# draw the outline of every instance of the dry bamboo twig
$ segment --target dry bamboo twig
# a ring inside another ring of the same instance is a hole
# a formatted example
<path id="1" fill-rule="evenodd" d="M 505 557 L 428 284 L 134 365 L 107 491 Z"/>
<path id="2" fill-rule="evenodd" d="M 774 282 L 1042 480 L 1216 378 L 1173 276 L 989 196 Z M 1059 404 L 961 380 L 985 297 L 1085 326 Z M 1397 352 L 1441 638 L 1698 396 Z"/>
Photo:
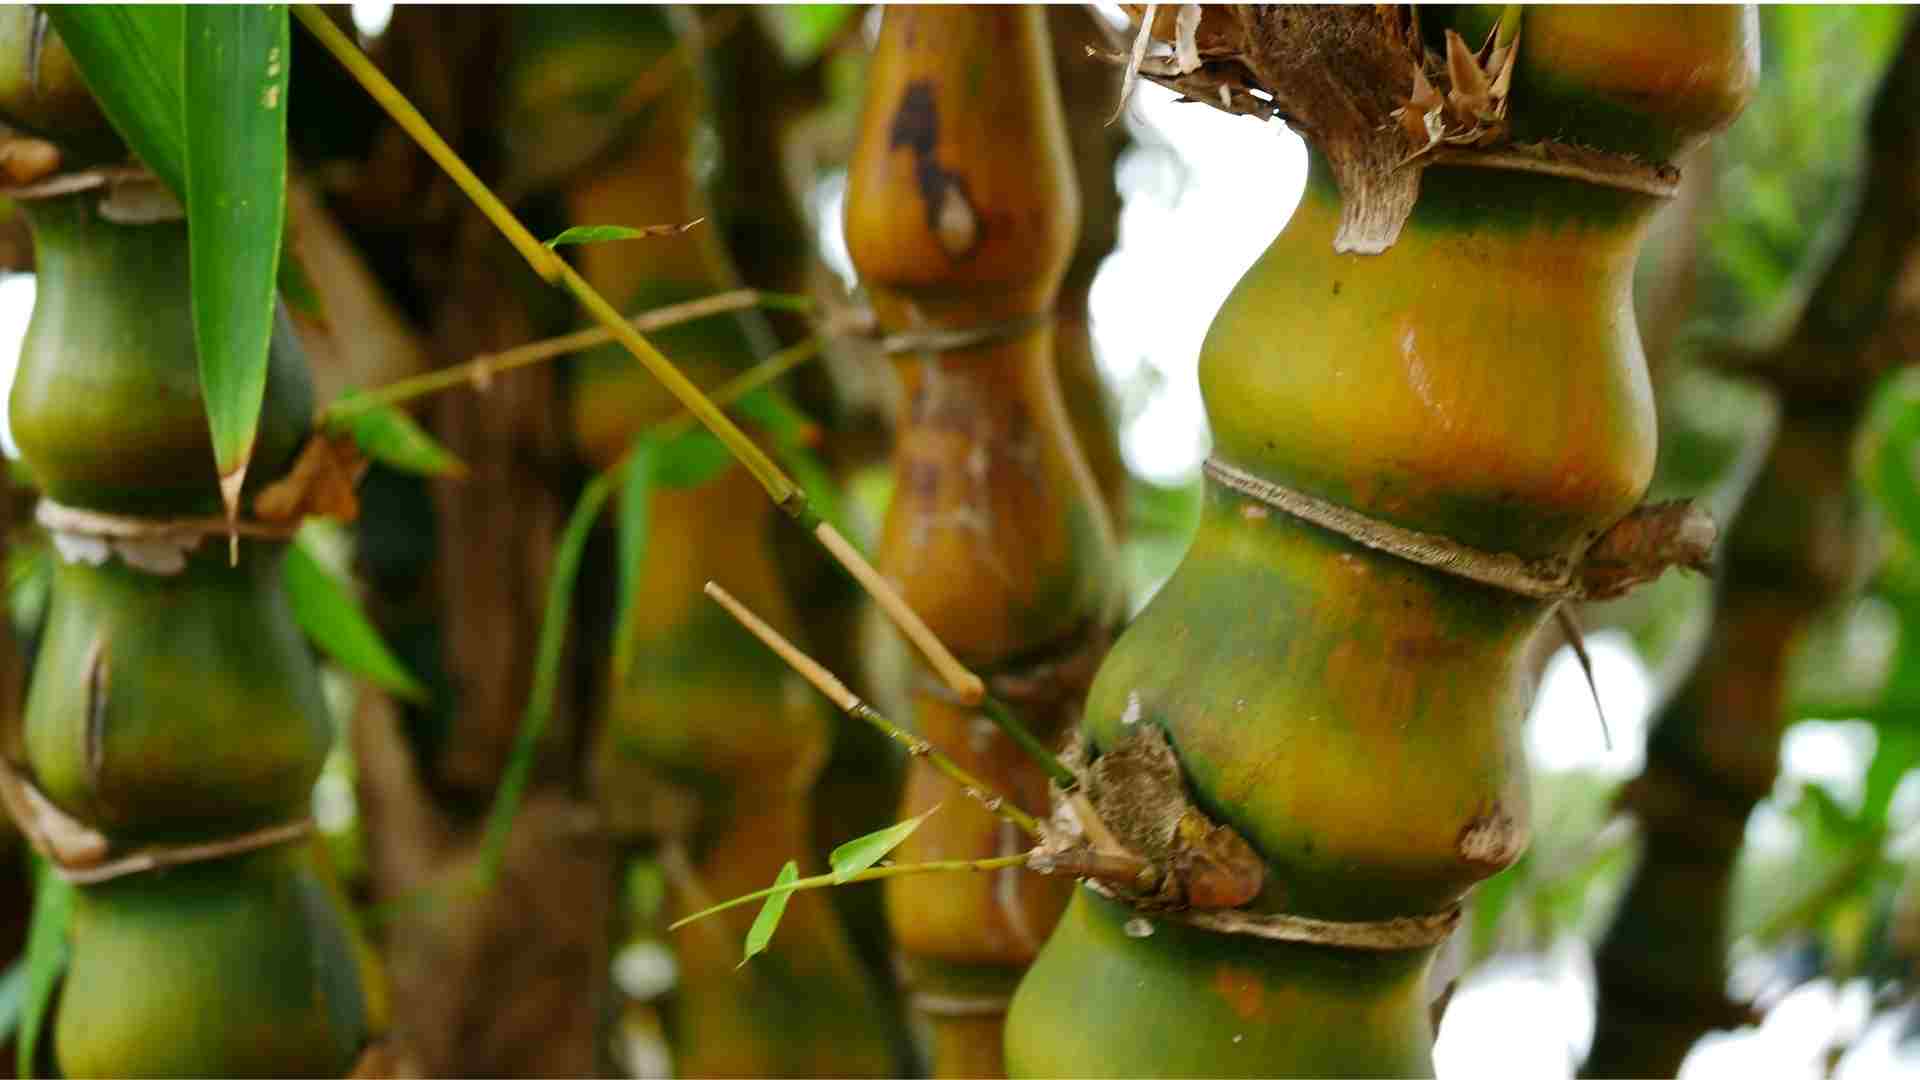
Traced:
<path id="1" fill-rule="evenodd" d="M 870 724 L 895 741 L 905 745 L 911 754 L 926 758 L 930 764 L 960 785 L 968 794 L 987 809 L 1037 841 L 1045 837 L 1040 822 L 978 779 L 925 739 L 895 725 L 851 691 L 836 676 L 799 649 L 714 581 L 705 585 L 705 592 L 835 705 L 850 716 Z"/>

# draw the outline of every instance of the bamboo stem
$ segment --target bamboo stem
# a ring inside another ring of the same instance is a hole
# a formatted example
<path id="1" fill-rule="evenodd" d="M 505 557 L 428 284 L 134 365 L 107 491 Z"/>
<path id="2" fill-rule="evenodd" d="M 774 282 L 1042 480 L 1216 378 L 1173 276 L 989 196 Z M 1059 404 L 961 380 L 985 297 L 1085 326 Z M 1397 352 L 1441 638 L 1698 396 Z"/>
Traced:
<path id="1" fill-rule="evenodd" d="M 853 693 L 842 681 L 804 653 L 715 582 L 707 582 L 705 592 L 846 714 L 872 725 L 892 739 L 906 746 L 910 754 L 923 758 L 961 786 L 987 809 L 1020 829 L 1036 842 L 1044 836 L 1039 821 L 1019 808 L 924 739 L 897 726 Z"/>
<path id="2" fill-rule="evenodd" d="M 699 919 L 780 893 L 785 893 L 919 874 L 942 872 L 988 872 L 1025 865 L 1030 853 L 1022 853 L 978 860 L 948 860 L 874 867 L 839 879 L 831 873 L 796 880 L 785 886 L 771 887 L 737 897 L 677 921 L 668 927 L 669 931 L 675 931 Z"/>

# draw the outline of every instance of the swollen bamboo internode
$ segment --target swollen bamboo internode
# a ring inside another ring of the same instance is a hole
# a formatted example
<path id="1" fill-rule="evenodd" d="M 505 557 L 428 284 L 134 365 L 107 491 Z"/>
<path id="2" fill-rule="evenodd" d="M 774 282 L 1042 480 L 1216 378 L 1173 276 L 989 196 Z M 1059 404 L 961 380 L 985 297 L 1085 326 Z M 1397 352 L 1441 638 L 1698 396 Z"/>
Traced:
<path id="1" fill-rule="evenodd" d="M 1636 247 L 1658 199 L 1631 183 L 1477 166 L 1465 156 L 1421 164 L 1411 179 L 1377 172 L 1422 148 L 1389 114 L 1396 100 L 1419 113 L 1422 80 L 1445 86 L 1449 34 L 1457 31 L 1502 78 L 1485 142 L 1579 142 L 1587 151 L 1667 160 L 1731 115 L 1753 78 L 1750 11 L 1538 9 L 1494 36 L 1497 9 L 1206 8 L 1198 32 L 1209 58 L 1189 86 L 1238 64 L 1284 108 L 1314 146 L 1306 194 L 1292 220 L 1222 306 L 1201 352 L 1201 382 L 1214 434 L 1214 457 L 1200 527 L 1180 568 L 1114 647 L 1090 691 L 1082 733 L 1096 756 L 1129 745 L 1147 725 L 1164 730 L 1197 808 L 1247 840 L 1266 866 L 1246 927 L 1204 930 L 1082 889 L 1021 987 L 1007 1025 L 1007 1064 L 1014 1075 L 1419 1075 L 1432 1071 L 1426 978 L 1437 937 L 1394 937 L 1408 918 L 1442 921 L 1475 883 L 1515 861 L 1527 843 L 1528 805 L 1521 727 L 1532 690 L 1524 655 L 1554 601 L 1459 572 L 1484 554 L 1572 565 L 1640 500 L 1654 460 L 1653 408 L 1628 302 Z M 1345 947 L 1271 940 L 1258 931 L 1263 913 L 1345 923 Z M 1365 538 L 1414 533 L 1440 546 L 1418 560 Z M 1658 41 L 1659 51 L 1599 70 L 1585 61 L 1628 51 L 1628 33 Z M 1344 511 L 1335 517 L 1301 518 L 1289 493 Z M 1408 179 L 1419 196 L 1402 222 L 1387 218 Z M 1404 81 L 1390 88 L 1353 81 L 1371 65 Z"/>
<path id="2" fill-rule="evenodd" d="M 370 1037 L 354 940 L 310 835 L 310 794 L 333 737 L 310 650 L 295 624 L 280 582 L 286 530 L 249 528 L 230 567 L 193 345 L 184 222 L 123 225 L 103 219 L 98 192 L 27 203 L 38 251 L 38 295 L 11 401 L 12 428 L 43 489 L 58 557 L 44 642 L 29 691 L 19 783 L 105 843 L 80 866 L 53 844 L 56 868 L 80 884 L 71 927 L 72 958 L 54 1025 L 54 1055 L 64 1075 L 346 1074 Z M 308 431 L 314 406 L 304 362 L 283 322 L 274 342 L 250 492 L 280 476 Z M 162 523 L 204 521 L 199 533 Z"/>
<path id="3" fill-rule="evenodd" d="M 1077 234 L 1078 205 L 1044 12 L 1035 7 L 888 8 L 882 22 L 849 178 L 846 237 L 882 327 L 892 338 L 905 403 L 896 425 L 893 498 L 876 562 L 914 608 L 966 664 L 981 671 L 1046 752 L 1068 727 L 1115 618 L 1115 550 L 1106 510 L 1073 434 L 1054 371 L 1052 307 Z M 934 1069 L 939 1076 L 999 1074 L 1001 1017 L 1014 984 L 1045 938 L 1065 899 L 1065 882 L 1006 870 L 987 878 L 896 878 L 886 887 L 889 918 L 914 1007 L 932 1026 Z M 922 673 L 912 690 L 919 733 L 1022 807 L 1041 808 L 1049 801 L 1046 761 Z M 1027 838 L 978 805 L 943 810 L 900 847 L 903 862 L 1003 856 L 1021 849 Z M 917 759 L 909 773 L 902 818 L 917 815 L 953 795 L 951 780 Z"/>
<path id="4" fill-rule="evenodd" d="M 670 917 L 763 885 L 790 859 L 809 862 L 812 787 L 826 756 L 829 718 L 777 660 L 701 596 L 703 582 L 721 577 L 783 627 L 795 624 L 770 546 L 775 511 L 746 470 L 714 455 L 720 448 L 704 433 L 664 441 L 654 427 L 680 410 L 674 398 L 615 344 L 583 353 L 573 371 L 572 418 L 576 443 L 596 469 L 643 450 L 649 484 L 623 488 L 624 543 L 643 544 L 605 675 L 603 713 L 590 765 L 597 803 L 626 851 L 658 850 L 668 871 Z M 704 220 L 710 211 L 694 150 L 706 100 L 663 9 L 627 8 L 528 13 L 511 70 L 512 130 L 528 144 L 563 126 L 592 150 L 573 164 L 592 164 L 559 177 L 569 218 L 578 225 Z M 687 1075 L 884 1075 L 895 1068 L 883 1028 L 871 1022 L 880 1005 L 826 896 L 812 893 L 792 898 L 783 935 L 752 964 L 740 969 L 739 940 L 751 911 L 673 937 L 679 979 L 664 1013 L 676 1073 Z M 705 224 L 667 236 L 579 248 L 580 275 L 630 310 L 717 294 L 738 285 L 717 230 Z M 727 312 L 660 331 L 656 339 L 697 383 L 711 387 L 767 350 L 765 327 L 753 313 Z M 648 95 L 635 97 L 636 74 L 659 70 Z M 608 112 L 575 113 L 581 100 L 619 102 Z"/>

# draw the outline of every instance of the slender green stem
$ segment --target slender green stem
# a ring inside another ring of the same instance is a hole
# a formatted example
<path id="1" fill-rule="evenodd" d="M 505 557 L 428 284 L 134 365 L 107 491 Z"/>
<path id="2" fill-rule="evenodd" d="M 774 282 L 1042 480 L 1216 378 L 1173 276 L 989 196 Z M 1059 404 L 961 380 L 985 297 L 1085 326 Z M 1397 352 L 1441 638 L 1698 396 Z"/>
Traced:
<path id="1" fill-rule="evenodd" d="M 1025 726 L 1002 702 L 990 696 L 982 700 L 980 708 L 1029 758 L 1041 766 L 1053 782 L 1064 791 L 1073 791 L 1078 785 L 1078 779 L 1072 771 L 1036 737 Z"/>
<path id="2" fill-rule="evenodd" d="M 336 400 L 323 411 L 319 426 L 327 428 L 361 412 L 381 406 L 402 404 L 423 396 L 464 385 L 484 386 L 491 377 L 610 341 L 613 336 L 598 326 L 569 334 L 530 343 L 496 353 L 479 354 L 468 362 L 405 378 Z M 811 298 L 751 289 L 739 289 L 651 309 L 628 318 L 639 331 L 655 331 L 715 315 L 756 307 L 805 312 L 812 309 Z"/>
<path id="3" fill-rule="evenodd" d="M 683 918 L 670 925 L 668 931 L 675 931 L 695 921 L 726 910 L 764 899 L 777 893 L 786 893 L 895 877 L 938 872 L 984 872 L 1025 865 L 1030 853 L 1023 853 L 976 860 L 951 860 L 880 866 L 861 871 L 837 880 L 832 873 L 796 880 L 785 886 L 771 887 L 734 898 Z"/>
<path id="4" fill-rule="evenodd" d="M 295 4 L 292 12 L 334 57 L 339 61 L 415 142 L 425 150 L 485 216 L 508 239 L 543 279 L 555 283 L 566 267 L 566 262 L 539 242 L 439 136 L 425 118 L 317 6 L 310 4 Z"/>

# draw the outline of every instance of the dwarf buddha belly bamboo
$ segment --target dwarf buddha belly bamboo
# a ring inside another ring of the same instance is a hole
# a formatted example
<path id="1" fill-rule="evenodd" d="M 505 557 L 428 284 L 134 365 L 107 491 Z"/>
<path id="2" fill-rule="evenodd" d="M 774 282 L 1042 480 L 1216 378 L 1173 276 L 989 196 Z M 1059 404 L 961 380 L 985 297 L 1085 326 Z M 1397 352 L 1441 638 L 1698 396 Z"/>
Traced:
<path id="1" fill-rule="evenodd" d="M 103 846 L 76 860 L 55 843 L 56 861 L 83 883 L 75 900 L 71 963 L 55 1021 L 54 1052 L 65 1075 L 345 1074 L 369 1034 L 352 940 L 302 827 L 332 734 L 310 655 L 279 585 L 284 540 L 245 539 L 232 566 L 223 540 L 109 537 L 155 518 L 206 518 L 220 505 L 193 350 L 184 224 L 121 226 L 102 220 L 85 194 L 29 205 L 38 256 L 38 297 L 11 400 L 13 430 L 49 501 L 42 507 L 58 552 L 48 624 L 26 707 L 22 773 L 56 809 L 97 833 Z M 252 486 L 280 476 L 311 419 L 312 397 L 303 362 L 283 324 L 273 343 Z M 162 872 L 107 876 L 120 857 L 138 848 L 186 863 Z"/>
<path id="2" fill-rule="evenodd" d="M 884 328 L 894 335 L 904 401 L 896 426 L 894 491 L 876 563 L 938 636 L 965 662 L 985 673 L 1040 740 L 1058 744 L 1114 618 L 1113 539 L 1100 497 L 1074 436 L 1054 370 L 1051 308 L 1078 233 L 1078 203 L 1044 13 L 1036 8 L 889 8 L 883 20 L 849 179 L 847 232 L 850 250 Z M 937 1075 L 999 1075 L 1002 1019 L 1008 995 L 1062 910 L 1067 886 L 1011 871 L 954 879 L 902 877 L 886 882 L 889 919 L 915 1006 L 932 1024 Z M 913 696 L 919 732 L 999 791 L 1030 809 L 1046 804 L 1048 777 L 989 721 L 921 676 Z M 918 759 L 910 766 L 903 817 L 947 805 L 901 845 L 902 861 L 985 858 L 1017 851 L 1023 839 Z"/>
<path id="3" fill-rule="evenodd" d="M 765 886 L 789 859 L 810 862 L 811 788 L 826 761 L 828 718 L 801 682 L 701 594 L 705 581 L 720 580 L 784 628 L 794 625 L 769 539 L 774 510 L 745 471 L 733 466 L 677 478 L 667 474 L 683 470 L 663 460 L 659 482 L 648 495 L 645 555 L 614 653 L 593 764 L 596 797 L 617 833 L 629 843 L 666 843 L 672 878 L 669 917 L 690 914 L 714 900 Z M 781 936 L 747 968 L 738 970 L 738 944 L 752 913 L 737 913 L 675 937 L 680 976 L 667 1019 L 676 1072 L 685 1075 L 883 1075 L 896 1069 L 883 1026 L 873 1021 L 881 1006 L 825 896 L 794 895 Z M 568 214 L 575 223 L 690 222 L 710 213 L 691 152 L 703 102 L 695 73 L 685 69 L 634 111 L 617 150 L 566 191 Z M 673 237 L 582 249 L 582 272 L 600 289 L 633 310 L 716 293 L 738 284 L 714 228 L 706 225 Z M 576 370 L 572 412 L 576 439 L 596 466 L 609 466 L 651 427 L 678 411 L 669 395 L 622 351 L 610 347 L 586 354 Z M 658 10 L 582 13 L 592 56 L 625 56 L 616 74 L 557 63 L 564 50 L 547 57 L 545 70 L 627 80 L 671 62 L 673 39 Z M 684 370 L 709 385 L 757 355 L 748 324 L 725 315 L 664 331 L 652 338 Z M 554 42 L 568 35 L 541 15 Z"/>
<path id="4" fill-rule="evenodd" d="M 1083 887 L 1021 988 L 1008 1022 L 1007 1061 L 1014 1075 L 1420 1075 L 1432 1070 L 1425 975 L 1467 889 L 1519 857 L 1529 827 L 1521 726 L 1532 691 L 1526 649 L 1594 541 L 1633 509 L 1652 473 L 1654 413 L 1630 304 L 1632 261 L 1657 197 L 1611 176 L 1425 164 L 1408 219 L 1375 233 L 1369 183 L 1397 181 L 1342 165 L 1316 141 L 1305 196 L 1293 219 L 1221 307 L 1202 349 L 1200 379 L 1215 439 L 1201 524 L 1181 567 L 1111 651 L 1090 692 L 1082 733 L 1096 757 L 1166 740 L 1196 807 L 1246 840 L 1266 866 L 1260 894 L 1234 911 L 1152 911 Z M 1643 63 L 1591 65 L 1635 19 L 1570 9 L 1509 10 L 1502 42 L 1517 41 L 1512 139 L 1579 139 L 1630 161 L 1663 160 L 1735 107 L 1750 73 L 1740 14 Z M 1313 64 L 1311 35 L 1342 49 L 1383 27 L 1389 60 L 1407 41 L 1382 14 L 1248 8 L 1240 14 L 1274 33 L 1241 43 L 1262 72 L 1291 71 L 1273 59 L 1293 46 Z M 1392 164 L 1408 157 L 1384 114 L 1348 131 Z M 1434 11 L 1479 42 L 1500 12 Z M 1311 102 L 1327 73 L 1311 73 L 1273 92 Z M 1682 63 L 1701 77 L 1674 91 L 1661 64 Z M 1455 39 L 1453 71 L 1477 62 Z M 1560 67 L 1529 65 L 1529 47 Z"/>

